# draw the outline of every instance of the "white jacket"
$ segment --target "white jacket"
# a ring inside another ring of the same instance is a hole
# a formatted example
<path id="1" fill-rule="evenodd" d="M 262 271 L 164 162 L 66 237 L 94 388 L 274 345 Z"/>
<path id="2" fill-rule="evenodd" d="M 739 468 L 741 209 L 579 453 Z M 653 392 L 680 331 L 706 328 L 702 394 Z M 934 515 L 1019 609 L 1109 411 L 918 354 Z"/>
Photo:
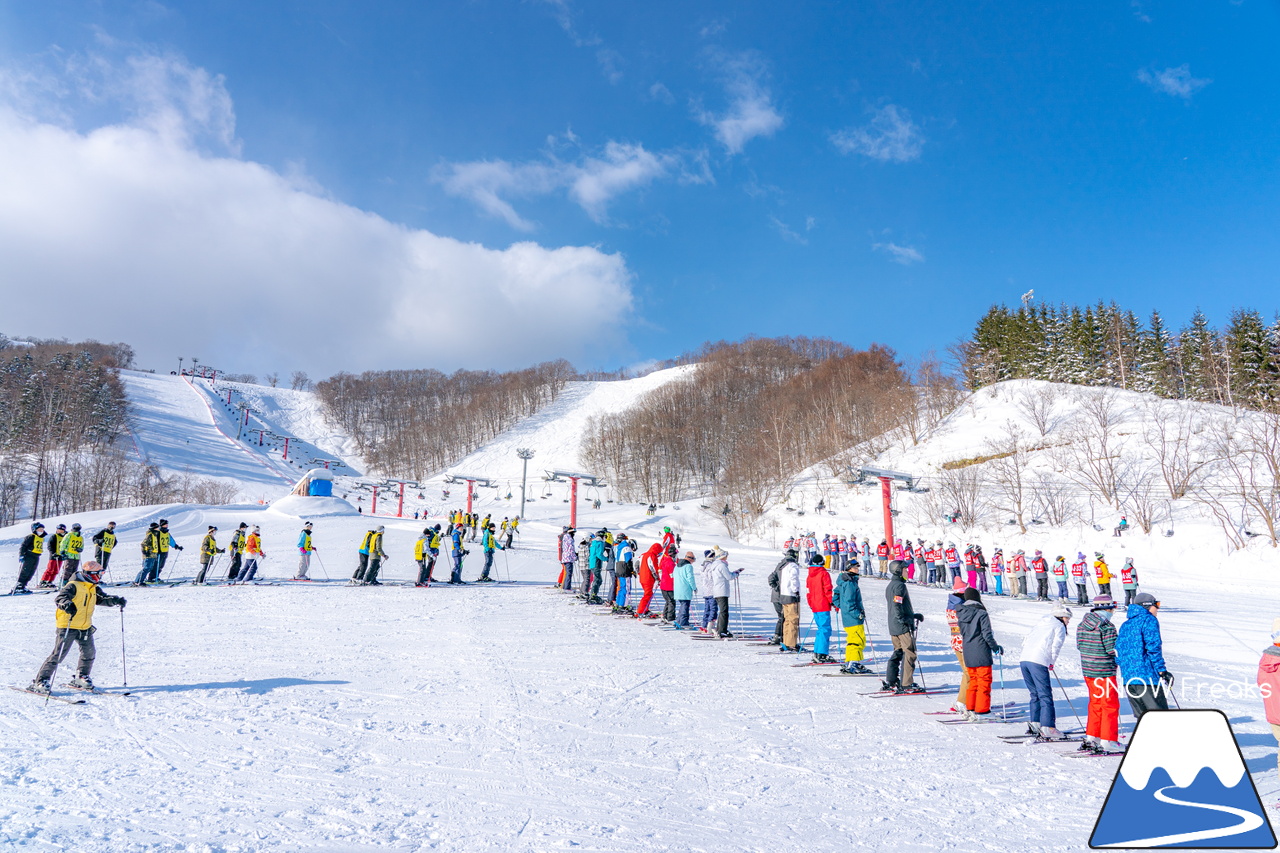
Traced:
<path id="1" fill-rule="evenodd" d="M 801 586 L 800 579 L 800 565 L 795 561 L 788 561 L 782 568 L 779 574 L 779 593 L 783 597 L 799 598 Z"/>
<path id="2" fill-rule="evenodd" d="M 1048 615 L 1035 625 L 1024 640 L 1020 661 L 1040 664 L 1047 667 L 1053 666 L 1066 638 L 1067 632 L 1066 627 L 1059 618 Z"/>
<path id="3" fill-rule="evenodd" d="M 729 569 L 726 559 L 711 561 L 707 570 L 710 582 L 710 592 L 703 595 L 709 594 L 715 597 L 730 597 L 731 582 L 738 573 Z"/>
<path id="4" fill-rule="evenodd" d="M 695 569 L 695 573 L 696 585 L 698 593 L 704 597 L 713 597 L 717 594 L 714 590 L 714 560 L 704 560 L 702 564 Z"/>

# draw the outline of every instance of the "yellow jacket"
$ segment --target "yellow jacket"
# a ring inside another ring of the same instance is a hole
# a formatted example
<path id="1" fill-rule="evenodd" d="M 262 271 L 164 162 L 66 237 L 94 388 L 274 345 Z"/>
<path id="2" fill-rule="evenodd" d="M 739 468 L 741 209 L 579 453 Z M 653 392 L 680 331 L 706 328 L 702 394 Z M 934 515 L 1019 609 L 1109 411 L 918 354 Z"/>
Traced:
<path id="1" fill-rule="evenodd" d="M 1111 577 L 1107 563 L 1103 559 L 1095 560 L 1093 565 L 1095 570 L 1098 583 L 1103 584 L 1111 583 Z"/>
<path id="2" fill-rule="evenodd" d="M 61 554 L 72 559 L 79 559 L 82 554 L 84 546 L 84 539 L 82 534 L 78 532 L 72 531 L 63 537 L 61 549 Z"/>
<path id="3" fill-rule="evenodd" d="M 88 630 L 92 629 L 92 616 L 96 605 L 100 603 L 106 606 L 120 606 L 125 599 L 103 594 L 100 588 L 91 582 L 78 577 L 61 588 L 56 597 L 57 610 L 55 615 L 56 625 L 58 629 Z M 73 603 L 74 616 L 62 608 Z"/>

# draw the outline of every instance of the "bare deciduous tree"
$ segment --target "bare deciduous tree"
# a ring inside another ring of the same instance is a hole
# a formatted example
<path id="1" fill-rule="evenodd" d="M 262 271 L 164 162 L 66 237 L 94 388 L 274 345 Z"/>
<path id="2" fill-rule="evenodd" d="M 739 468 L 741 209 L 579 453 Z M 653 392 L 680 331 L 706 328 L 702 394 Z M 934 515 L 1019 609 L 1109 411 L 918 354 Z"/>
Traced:
<path id="1" fill-rule="evenodd" d="M 307 391 L 314 389 L 314 384 L 305 371 L 293 371 L 291 375 L 290 386 L 292 390 Z"/>
<path id="2" fill-rule="evenodd" d="M 1144 440 L 1154 456 L 1170 499 L 1181 499 L 1196 487 L 1209 460 L 1193 447 L 1197 426 L 1197 416 L 1188 403 L 1167 403 L 1154 398 L 1144 404 Z"/>
<path id="3" fill-rule="evenodd" d="M 994 508 L 1013 515 L 1021 533 L 1027 533 L 1025 515 L 1032 507 L 1033 494 L 1027 471 L 1031 451 L 1020 427 L 1012 421 L 1007 420 L 998 437 L 988 442 L 986 452 L 994 457 L 985 464 L 990 476 Z"/>
<path id="4" fill-rule="evenodd" d="M 1034 387 L 1024 388 L 1017 396 L 1018 409 L 1036 428 L 1041 438 L 1047 437 L 1056 427 L 1061 419 L 1055 415 L 1056 405 L 1060 395 L 1057 389 L 1051 383 Z"/>
<path id="5" fill-rule="evenodd" d="M 1123 466 L 1115 430 L 1122 421 L 1122 409 L 1115 392 L 1109 389 L 1103 389 L 1082 395 L 1077 416 L 1063 430 L 1068 443 L 1057 451 L 1058 464 L 1072 480 L 1117 509 L 1121 509 L 1118 493 L 1119 477 Z"/>

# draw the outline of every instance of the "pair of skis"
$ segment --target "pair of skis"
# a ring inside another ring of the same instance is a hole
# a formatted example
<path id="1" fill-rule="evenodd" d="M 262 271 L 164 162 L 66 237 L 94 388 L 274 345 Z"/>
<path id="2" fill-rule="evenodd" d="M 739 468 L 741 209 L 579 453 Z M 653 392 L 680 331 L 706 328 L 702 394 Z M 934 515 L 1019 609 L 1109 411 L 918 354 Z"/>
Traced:
<path id="1" fill-rule="evenodd" d="M 11 690 L 24 693 L 46 699 L 50 699 L 72 705 L 82 705 L 87 704 L 87 700 L 80 698 L 75 698 L 37 691 L 22 687 L 10 686 Z M 96 688 L 91 690 L 75 687 L 69 684 L 65 684 L 60 686 L 76 693 L 103 696 L 112 696 L 127 697 L 133 695 L 128 691 L 119 692 L 113 691 L 104 691 Z"/>

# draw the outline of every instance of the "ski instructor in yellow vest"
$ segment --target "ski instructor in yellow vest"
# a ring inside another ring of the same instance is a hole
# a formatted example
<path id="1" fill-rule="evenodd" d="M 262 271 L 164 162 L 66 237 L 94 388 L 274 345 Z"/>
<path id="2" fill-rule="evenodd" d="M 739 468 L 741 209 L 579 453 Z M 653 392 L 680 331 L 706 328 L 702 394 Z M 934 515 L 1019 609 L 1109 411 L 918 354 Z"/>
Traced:
<path id="1" fill-rule="evenodd" d="M 69 651 L 73 642 L 79 644 L 79 660 L 77 672 L 69 684 L 73 689 L 91 691 L 95 689 L 89 677 L 96 655 L 93 633 L 92 617 L 96 604 L 125 608 L 126 598 L 103 594 L 99 586 L 102 570 L 101 564 L 89 560 L 56 595 L 56 640 L 54 650 L 44 662 L 28 690 L 46 695 L 51 689 L 50 680 L 56 668 Z"/>

